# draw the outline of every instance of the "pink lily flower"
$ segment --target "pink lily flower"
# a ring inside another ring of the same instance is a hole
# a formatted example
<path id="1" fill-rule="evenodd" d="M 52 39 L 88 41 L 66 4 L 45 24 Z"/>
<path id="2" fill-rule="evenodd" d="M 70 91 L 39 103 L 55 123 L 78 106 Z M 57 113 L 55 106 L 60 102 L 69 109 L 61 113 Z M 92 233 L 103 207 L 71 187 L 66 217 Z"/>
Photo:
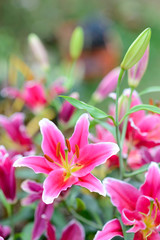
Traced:
<path id="1" fill-rule="evenodd" d="M 149 57 L 149 46 L 148 46 L 144 54 L 141 59 L 140 59 L 138 63 L 128 70 L 128 83 L 130 87 L 136 87 L 140 84 L 139 83 L 143 76 L 147 68 Z"/>
<path id="2" fill-rule="evenodd" d="M 36 81 L 27 81 L 24 86 L 24 89 L 21 91 L 18 89 L 10 87 L 4 88 L 2 91 L 2 95 L 5 96 L 12 98 L 18 98 L 22 100 L 26 105 L 29 108 L 33 111 L 35 112 L 39 112 L 47 103 L 47 99 L 46 94 L 42 85 L 42 84 Z"/>
<path id="3" fill-rule="evenodd" d="M 23 190 L 30 194 L 29 195 L 21 201 L 22 205 L 24 206 L 29 205 L 38 200 L 39 200 L 39 203 L 37 207 L 35 212 L 35 216 L 34 225 L 32 233 L 32 240 L 36 240 L 40 238 L 41 235 L 45 232 L 46 228 L 46 220 L 44 219 L 47 218 L 49 222 L 50 218 L 51 219 L 53 213 L 54 207 L 53 209 L 53 204 L 45 204 L 42 200 L 43 187 L 42 184 L 29 180 L 27 180 L 23 182 L 21 186 Z M 45 218 L 43 217 L 45 216 Z"/>
<path id="4" fill-rule="evenodd" d="M 118 219 L 114 219 L 110 221 L 105 224 L 102 230 L 103 231 L 98 231 L 93 240 L 110 240 L 116 236 L 120 236 L 123 237 L 123 233 L 122 230 L 121 225 Z"/>
<path id="5" fill-rule="evenodd" d="M 62 234 L 60 240 L 84 240 L 85 238 L 84 230 L 82 226 L 78 221 L 73 220 L 63 229 Z M 47 234 L 48 238 L 46 239 L 50 240 L 54 240 L 58 239 L 56 237 L 56 232 L 55 227 L 51 225 L 49 221 L 47 223 Z"/>
<path id="6" fill-rule="evenodd" d="M 3 192 L 6 198 L 9 202 L 14 202 L 16 197 L 16 182 L 15 173 L 15 169 L 13 166 L 13 162 L 14 162 L 12 158 L 10 158 L 8 153 L 4 147 L 2 146 L 0 146 L 0 188 Z"/>
<path id="7" fill-rule="evenodd" d="M 10 152 L 11 155 L 22 154 L 27 155 L 33 152 L 33 145 L 32 141 L 27 134 L 26 131 L 24 124 L 24 117 L 25 117 L 23 113 L 15 113 L 10 117 L 9 118 L 3 115 L 0 115 L 0 126 L 5 130 L 11 141 L 11 146 L 9 144 L 9 148 L 11 147 Z"/>
<path id="8" fill-rule="evenodd" d="M 95 92 L 93 94 L 93 99 L 94 97 L 95 101 L 100 102 L 104 100 L 109 94 L 109 93 L 113 92 L 116 88 L 118 80 L 118 78 L 120 71 L 120 67 L 118 67 L 116 68 L 111 71 L 103 78 Z"/>
<path id="9" fill-rule="evenodd" d="M 40 122 L 40 129 L 43 137 L 42 144 L 42 149 L 44 153 L 44 156 L 35 156 L 25 157 L 20 159 L 15 162 L 14 167 L 20 167 L 25 166 L 31 168 L 37 173 L 43 173 L 49 175 L 44 182 L 43 187 L 44 188 L 42 198 L 45 203 L 48 204 L 52 203 L 54 199 L 58 197 L 60 193 L 73 185 L 83 186 L 91 191 L 97 192 L 100 194 L 105 195 L 105 192 L 102 183 L 90 173 L 95 167 L 106 162 L 107 159 L 118 152 L 119 149 L 116 143 L 106 143 L 88 144 L 88 133 L 89 123 L 87 114 L 83 114 L 79 119 L 76 124 L 74 132 L 71 138 L 66 140 L 60 130 L 56 126 L 56 125 L 47 119 L 42 119 Z"/>
<path id="10" fill-rule="evenodd" d="M 11 230 L 9 226 L 6 226 L 0 225 L 0 240 L 3 240 L 8 238 L 11 233 Z"/>
<path id="11" fill-rule="evenodd" d="M 60 122 L 61 121 L 65 123 L 67 123 L 71 118 L 76 108 L 71 104 L 67 101 L 64 101 L 64 102 L 61 107 L 59 115 Z M 76 99 L 79 99 L 79 94 L 77 92 L 74 92 L 69 96 Z"/>
<path id="12" fill-rule="evenodd" d="M 122 181 L 111 178 L 107 178 L 103 181 L 106 188 L 107 194 L 111 197 L 112 205 L 116 206 L 121 215 L 122 220 L 124 224 L 132 227 L 126 232 L 131 232 L 135 233 L 134 240 L 156 240 L 160 239 L 160 169 L 156 163 L 152 162 L 148 170 L 144 184 L 141 185 L 140 189 L 136 189 L 135 187 L 130 184 L 126 183 Z"/>

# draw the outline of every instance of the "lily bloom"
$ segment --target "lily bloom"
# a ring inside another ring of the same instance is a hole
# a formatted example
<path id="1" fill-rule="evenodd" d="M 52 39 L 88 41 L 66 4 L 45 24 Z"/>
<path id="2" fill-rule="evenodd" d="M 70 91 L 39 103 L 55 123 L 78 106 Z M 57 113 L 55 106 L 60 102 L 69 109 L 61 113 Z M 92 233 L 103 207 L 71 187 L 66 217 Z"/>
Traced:
<path id="1" fill-rule="evenodd" d="M 32 141 L 28 135 L 27 134 L 24 124 L 24 119 L 25 115 L 22 113 L 14 113 L 11 117 L 7 117 L 3 115 L 0 115 L 0 125 L 6 132 L 9 138 L 9 140 L 7 137 L 6 142 L 7 148 L 10 149 L 10 155 L 22 154 L 26 155 L 33 151 L 33 145 Z"/>
<path id="2" fill-rule="evenodd" d="M 45 91 L 43 86 L 40 82 L 34 81 L 27 81 L 24 86 L 23 90 L 20 90 L 16 88 L 10 87 L 4 88 L 2 91 L 2 95 L 5 96 L 12 98 L 18 98 L 22 100 L 26 105 L 29 108 L 33 111 L 36 112 L 40 111 L 47 103 L 47 99 Z"/>
<path id="3" fill-rule="evenodd" d="M 0 146 L 0 188 L 3 192 L 6 198 L 9 202 L 14 202 L 16 197 L 16 184 L 15 173 L 15 169 L 13 166 L 13 158 L 10 158 L 8 153 L 4 147 L 2 146 Z"/>
<path id="4" fill-rule="evenodd" d="M 78 120 L 73 134 L 69 140 L 64 138 L 63 134 L 61 132 L 56 126 L 55 124 L 47 119 L 42 119 L 40 122 L 40 129 L 43 137 L 42 144 L 42 149 L 44 153 L 44 156 L 31 156 L 22 158 L 17 160 L 14 165 L 16 167 L 20 167 L 24 166 L 28 167 L 32 169 L 37 173 L 43 173 L 48 175 L 44 182 L 43 187 L 44 188 L 42 198 L 45 203 L 48 204 L 52 203 L 54 199 L 58 197 L 60 193 L 73 185 L 83 186 L 91 191 L 97 192 L 100 194 L 105 195 L 105 191 L 103 186 L 101 182 L 90 173 L 95 167 L 106 162 L 107 159 L 119 151 L 117 144 L 113 143 L 106 143 L 88 144 L 88 133 L 89 123 L 87 114 L 83 114 Z"/>
<path id="5" fill-rule="evenodd" d="M 26 197 L 27 198 L 22 199 L 21 204 L 24 206 L 29 205 L 38 200 L 39 200 L 39 202 L 35 212 L 35 216 L 33 229 L 32 234 L 32 240 L 36 240 L 40 238 L 40 237 L 46 229 L 46 221 L 43 216 L 45 216 L 49 221 L 51 218 L 53 213 L 54 207 L 53 209 L 53 204 L 45 204 L 42 200 L 42 196 L 43 188 L 42 184 L 38 183 L 34 181 L 29 180 L 25 180 L 22 184 L 21 186 L 23 190 L 30 194 Z"/>
<path id="6" fill-rule="evenodd" d="M 132 185 L 125 182 L 111 178 L 104 179 L 104 184 L 108 195 L 110 196 L 112 204 L 117 207 L 118 211 L 120 212 L 123 224 L 132 227 L 126 232 L 131 232 L 135 233 L 134 240 L 156 240 L 160 239 L 160 170 L 158 166 L 155 162 L 152 162 L 148 170 L 144 184 L 143 183 L 139 189 L 137 189 Z"/>
<path id="7" fill-rule="evenodd" d="M 110 221 L 105 224 L 102 230 L 103 231 L 98 231 L 94 238 L 94 240 L 110 240 L 116 236 L 120 236 L 123 237 L 123 233 L 122 230 L 121 225 L 118 219 L 114 219 Z"/>
<path id="8" fill-rule="evenodd" d="M 82 226 L 78 221 L 73 220 L 63 229 L 62 234 L 60 240 L 84 240 L 85 238 L 84 230 Z M 54 240 L 58 239 L 56 237 L 56 232 L 55 227 L 50 224 L 50 222 L 47 222 L 47 234 L 48 238 L 46 239 L 50 240 Z"/>

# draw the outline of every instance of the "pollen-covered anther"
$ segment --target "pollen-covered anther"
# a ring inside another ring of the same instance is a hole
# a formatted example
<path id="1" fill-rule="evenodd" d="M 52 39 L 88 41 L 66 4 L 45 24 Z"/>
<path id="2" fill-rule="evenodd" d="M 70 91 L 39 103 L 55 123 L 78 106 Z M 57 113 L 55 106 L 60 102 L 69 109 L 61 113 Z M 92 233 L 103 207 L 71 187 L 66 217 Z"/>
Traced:
<path id="1" fill-rule="evenodd" d="M 160 203 L 157 198 L 155 199 L 158 210 L 160 210 Z"/>
<path id="2" fill-rule="evenodd" d="M 149 105 L 154 105 L 154 102 L 152 98 L 150 98 L 149 101 Z"/>
<path id="3" fill-rule="evenodd" d="M 60 155 L 60 151 L 61 143 L 59 141 L 56 148 L 56 156 L 59 157 Z"/>
<path id="4" fill-rule="evenodd" d="M 53 163 L 55 161 L 51 160 L 53 159 L 51 158 L 47 155 L 45 154 L 44 156 L 48 161 Z"/>
<path id="5" fill-rule="evenodd" d="M 79 157 L 79 148 L 77 144 L 75 146 L 75 152 L 78 159 Z"/>
<path id="6" fill-rule="evenodd" d="M 66 139 L 66 145 L 69 152 L 71 152 L 71 147 L 70 143 L 68 139 Z"/>

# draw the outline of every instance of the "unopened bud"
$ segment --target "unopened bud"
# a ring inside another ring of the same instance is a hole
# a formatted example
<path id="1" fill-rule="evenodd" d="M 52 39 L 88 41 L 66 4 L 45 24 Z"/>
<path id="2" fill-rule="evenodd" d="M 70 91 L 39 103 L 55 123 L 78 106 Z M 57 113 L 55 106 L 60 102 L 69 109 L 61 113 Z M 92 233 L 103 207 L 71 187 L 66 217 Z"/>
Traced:
<path id="1" fill-rule="evenodd" d="M 151 36 L 151 29 L 149 28 L 147 28 L 139 35 L 131 45 L 128 50 L 124 57 L 122 62 L 121 64 L 121 68 L 125 70 L 127 70 L 131 68 L 133 66 L 141 59 L 145 52 L 147 47 L 149 44 Z"/>
<path id="2" fill-rule="evenodd" d="M 131 68 L 128 70 L 128 83 L 130 87 L 134 87 L 134 88 L 138 86 L 140 81 L 142 78 L 147 68 L 149 56 L 149 46 L 148 46 L 144 54 L 137 64 L 136 64 Z"/>
<path id="3" fill-rule="evenodd" d="M 94 101 L 99 102 L 100 102 L 106 98 L 109 94 L 110 93 L 115 90 L 117 85 L 118 79 L 120 72 L 120 67 L 118 67 L 116 68 L 111 71 L 103 78 L 95 92 L 93 93 L 93 97 Z"/>
<path id="4" fill-rule="evenodd" d="M 45 69 L 47 69 L 49 67 L 49 63 L 48 56 L 47 52 L 43 44 L 40 39 L 37 35 L 32 33 L 32 34 L 29 35 L 28 38 L 29 45 L 35 57 L 40 63 L 43 67 Z"/>
<path id="5" fill-rule="evenodd" d="M 84 33 L 82 28 L 80 27 L 76 27 L 72 34 L 70 42 L 70 54 L 72 58 L 73 59 L 75 60 L 79 58 L 81 54 L 83 48 L 84 40 Z"/>

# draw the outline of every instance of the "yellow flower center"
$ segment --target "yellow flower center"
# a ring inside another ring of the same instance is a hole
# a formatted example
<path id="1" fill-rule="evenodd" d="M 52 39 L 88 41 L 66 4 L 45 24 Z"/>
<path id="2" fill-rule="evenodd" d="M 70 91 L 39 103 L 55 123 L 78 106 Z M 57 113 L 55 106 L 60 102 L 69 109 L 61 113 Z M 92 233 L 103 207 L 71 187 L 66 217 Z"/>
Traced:
<path id="1" fill-rule="evenodd" d="M 83 166 L 77 163 L 73 164 L 73 160 L 76 154 L 77 158 L 79 158 L 79 148 L 77 144 L 75 144 L 75 152 L 70 160 L 69 161 L 68 154 L 70 151 L 71 153 L 71 148 L 70 143 L 68 139 L 66 139 L 66 145 L 67 149 L 63 150 L 65 151 L 65 157 L 63 157 L 61 152 L 60 149 L 61 145 L 59 141 L 56 148 L 56 156 L 61 159 L 61 163 L 58 163 L 51 158 L 47 155 L 45 153 L 44 157 L 50 162 L 51 162 L 64 169 L 64 180 L 66 181 L 72 174 L 72 173 L 77 171 L 81 169 Z"/>

